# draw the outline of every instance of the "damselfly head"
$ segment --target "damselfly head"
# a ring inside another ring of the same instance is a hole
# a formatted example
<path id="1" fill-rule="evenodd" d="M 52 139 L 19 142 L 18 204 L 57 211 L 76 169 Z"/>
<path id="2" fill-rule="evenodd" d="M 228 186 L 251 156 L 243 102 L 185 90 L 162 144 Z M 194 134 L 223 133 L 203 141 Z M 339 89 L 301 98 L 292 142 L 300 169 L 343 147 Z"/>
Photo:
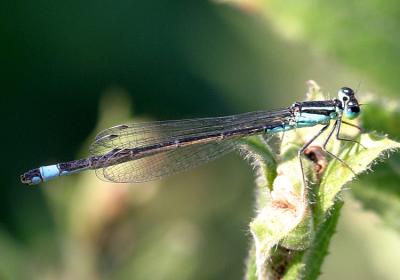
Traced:
<path id="1" fill-rule="evenodd" d="M 349 119 L 352 119 L 357 118 L 360 112 L 360 107 L 358 101 L 355 96 L 354 91 L 350 88 L 346 87 L 342 87 L 339 91 L 338 93 L 338 97 L 342 104 L 342 105 L 344 112 L 345 117 Z"/>

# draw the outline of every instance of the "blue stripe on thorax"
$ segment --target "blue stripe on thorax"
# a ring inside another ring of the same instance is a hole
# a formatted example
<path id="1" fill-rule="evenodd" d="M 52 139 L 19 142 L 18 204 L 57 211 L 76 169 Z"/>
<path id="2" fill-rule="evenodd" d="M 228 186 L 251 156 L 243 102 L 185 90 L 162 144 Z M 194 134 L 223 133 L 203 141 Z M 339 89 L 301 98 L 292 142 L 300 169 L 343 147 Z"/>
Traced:
<path id="1" fill-rule="evenodd" d="M 279 132 L 286 131 L 290 130 L 294 128 L 294 126 L 287 124 L 284 125 L 271 128 L 267 128 L 266 131 L 266 133 L 274 133 Z"/>
<path id="2" fill-rule="evenodd" d="M 302 112 L 297 116 L 295 118 L 296 126 L 297 128 L 306 127 L 311 127 L 320 124 L 325 124 L 329 123 L 331 119 L 336 119 L 337 115 L 334 111 L 334 113 L 330 113 L 330 115 L 326 115 L 310 113 L 306 113 Z"/>
<path id="3" fill-rule="evenodd" d="M 313 101 L 309 102 L 302 102 L 300 110 L 295 117 L 296 126 L 299 128 L 304 127 L 309 127 L 314 126 L 320 124 L 327 124 L 331 119 L 336 119 L 337 115 L 337 107 L 330 101 Z"/>

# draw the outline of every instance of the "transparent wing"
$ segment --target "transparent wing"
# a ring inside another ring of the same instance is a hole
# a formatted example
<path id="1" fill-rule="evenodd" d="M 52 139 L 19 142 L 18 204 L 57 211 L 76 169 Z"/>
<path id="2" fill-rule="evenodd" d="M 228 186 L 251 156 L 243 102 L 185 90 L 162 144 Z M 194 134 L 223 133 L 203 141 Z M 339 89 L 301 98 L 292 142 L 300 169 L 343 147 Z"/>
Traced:
<path id="1" fill-rule="evenodd" d="M 96 137 L 95 141 L 90 148 L 90 154 L 97 156 L 102 155 L 114 149 L 128 149 L 153 145 L 159 143 L 177 140 L 180 141 L 186 137 L 201 136 L 213 133 L 220 133 L 234 129 L 241 129 L 254 126 L 262 126 L 268 123 L 280 123 L 282 119 L 288 116 L 290 112 L 286 109 L 270 112 L 260 111 L 230 116 L 214 118 L 206 118 L 165 121 L 141 123 L 125 124 L 113 127 L 100 132 Z"/>
<path id="2" fill-rule="evenodd" d="M 102 168 L 96 169 L 96 174 L 100 179 L 113 182 L 119 182 L 123 183 L 132 182 L 137 183 L 156 180 L 169 175 L 192 168 L 204 163 L 215 159 L 235 149 L 236 145 L 236 141 L 223 141 L 204 144 L 199 144 L 178 148 L 174 150 L 167 151 L 130 161 Z M 116 157 L 119 155 L 116 152 Z"/>
<path id="3" fill-rule="evenodd" d="M 233 150 L 236 146 L 235 139 L 214 140 L 180 146 L 170 149 L 161 149 L 154 153 L 150 153 L 143 157 L 133 158 L 129 161 L 121 162 L 119 158 L 123 152 L 133 149 L 137 151 L 168 143 L 181 142 L 193 138 L 206 138 L 210 135 L 216 135 L 227 132 L 256 127 L 279 126 L 292 114 L 286 109 L 270 112 L 261 111 L 225 117 L 180 120 L 129 124 L 116 126 L 105 130 L 98 134 L 95 141 L 90 147 L 90 151 L 93 156 L 105 158 L 106 162 L 102 161 L 97 169 L 95 165 L 96 173 L 101 179 L 114 182 L 143 182 L 157 179 L 181 171 L 188 169 L 214 159 Z"/>
<path id="4" fill-rule="evenodd" d="M 257 118 L 266 114 L 273 114 L 274 112 L 257 111 L 248 113 L 229 116 L 209 118 L 202 118 L 190 119 L 176 120 L 160 121 L 140 123 L 126 124 L 116 126 L 106 129 L 101 132 L 96 136 L 96 141 L 108 135 L 115 134 L 119 134 L 117 135 L 145 132 L 157 131 L 161 128 L 167 128 L 172 130 L 176 129 L 183 130 L 192 129 L 196 130 L 200 128 L 215 128 L 220 126 L 225 125 L 230 122 L 233 124 L 240 122 L 243 120 L 249 120 Z"/>

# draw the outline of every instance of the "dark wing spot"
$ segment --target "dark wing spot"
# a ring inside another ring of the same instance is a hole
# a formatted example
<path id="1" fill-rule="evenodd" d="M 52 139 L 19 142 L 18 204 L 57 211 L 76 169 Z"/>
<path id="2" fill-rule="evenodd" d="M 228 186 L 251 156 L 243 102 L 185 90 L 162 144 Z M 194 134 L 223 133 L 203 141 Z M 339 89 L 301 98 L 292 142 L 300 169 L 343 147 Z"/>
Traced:
<path id="1" fill-rule="evenodd" d="M 120 125 L 115 128 L 117 128 L 122 130 L 125 129 L 129 128 L 129 126 L 127 125 Z"/>

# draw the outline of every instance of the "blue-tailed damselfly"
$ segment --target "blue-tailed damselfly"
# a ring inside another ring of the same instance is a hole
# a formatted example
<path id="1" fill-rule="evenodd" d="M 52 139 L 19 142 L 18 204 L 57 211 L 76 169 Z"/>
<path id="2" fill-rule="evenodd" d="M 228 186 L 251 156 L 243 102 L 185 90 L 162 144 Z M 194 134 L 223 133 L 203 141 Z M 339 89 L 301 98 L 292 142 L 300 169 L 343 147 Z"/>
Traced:
<path id="1" fill-rule="evenodd" d="M 91 156 L 87 158 L 33 169 L 21 175 L 21 182 L 32 185 L 58 177 L 90 169 L 96 170 L 96 174 L 102 179 L 113 182 L 133 182 L 138 183 L 157 179 L 192 167 L 216 158 L 235 149 L 238 145 L 238 140 L 252 135 L 275 133 L 299 128 L 323 125 L 322 129 L 305 144 L 299 151 L 300 166 L 303 171 L 301 155 L 314 140 L 330 127 L 332 119 L 334 123 L 323 146 L 324 150 L 347 166 L 343 161 L 325 149 L 327 143 L 336 130 L 337 140 L 356 141 L 342 138 L 340 132 L 343 116 L 349 119 L 355 119 L 360 114 L 360 107 L 353 90 L 347 87 L 342 87 L 338 93 L 338 98 L 330 100 L 297 102 L 287 108 L 271 111 L 259 111 L 225 117 L 193 119 L 127 124 L 119 125 L 105 130 L 99 133 L 90 148 Z M 303 183 L 305 178 L 303 172 Z"/>

